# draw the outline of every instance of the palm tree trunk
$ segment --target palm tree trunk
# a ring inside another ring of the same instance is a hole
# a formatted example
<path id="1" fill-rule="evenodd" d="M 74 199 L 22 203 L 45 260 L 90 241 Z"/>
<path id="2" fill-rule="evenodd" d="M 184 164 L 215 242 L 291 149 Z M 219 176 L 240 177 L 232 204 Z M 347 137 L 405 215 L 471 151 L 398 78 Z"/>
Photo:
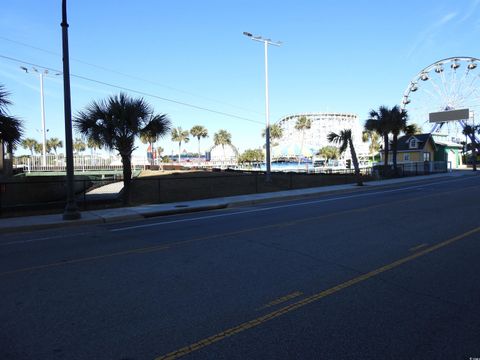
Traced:
<path id="1" fill-rule="evenodd" d="M 180 165 L 181 157 L 181 142 L 179 142 L 179 147 L 178 158 L 178 162 Z"/>
<path id="2" fill-rule="evenodd" d="M 396 176 L 398 172 L 397 165 L 397 149 L 398 135 L 396 134 L 393 135 L 392 148 L 392 160 L 395 174 Z"/>
<path id="3" fill-rule="evenodd" d="M 355 149 L 354 148 L 353 142 L 350 138 L 349 140 L 349 144 L 352 160 L 354 168 L 355 175 L 358 187 L 359 186 L 363 186 L 363 183 L 362 178 L 360 172 L 359 165 Z"/>
<path id="4" fill-rule="evenodd" d="M 387 176 L 388 172 L 388 161 L 389 147 L 389 143 L 388 134 L 386 135 L 384 135 L 384 176 Z"/>
<path id="5" fill-rule="evenodd" d="M 123 194 L 123 204 L 128 206 L 130 194 L 130 186 L 132 173 L 131 166 L 131 155 L 129 154 L 121 154 L 123 169 L 123 181 L 124 185 Z"/>
<path id="6" fill-rule="evenodd" d="M 200 137 L 198 137 L 198 163 L 200 164 L 201 159 L 200 148 Z"/>
<path id="7" fill-rule="evenodd" d="M 473 169 L 471 170 L 476 171 L 477 171 L 477 147 L 475 138 L 475 134 L 473 134 L 472 137 L 472 150 L 473 164 L 472 162 Z"/>

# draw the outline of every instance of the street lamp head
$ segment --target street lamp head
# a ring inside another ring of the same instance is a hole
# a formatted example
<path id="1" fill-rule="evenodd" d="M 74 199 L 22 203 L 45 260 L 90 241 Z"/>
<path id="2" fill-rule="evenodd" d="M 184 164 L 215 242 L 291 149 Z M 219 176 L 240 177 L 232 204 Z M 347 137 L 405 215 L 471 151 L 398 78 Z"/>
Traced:
<path id="1" fill-rule="evenodd" d="M 28 68 L 24 67 L 25 66 L 20 66 L 20 68 L 26 72 L 27 74 L 28 72 Z"/>
<path id="2" fill-rule="evenodd" d="M 253 35 L 251 33 L 247 32 L 243 32 L 243 36 L 244 35 L 248 37 L 252 37 Z"/>

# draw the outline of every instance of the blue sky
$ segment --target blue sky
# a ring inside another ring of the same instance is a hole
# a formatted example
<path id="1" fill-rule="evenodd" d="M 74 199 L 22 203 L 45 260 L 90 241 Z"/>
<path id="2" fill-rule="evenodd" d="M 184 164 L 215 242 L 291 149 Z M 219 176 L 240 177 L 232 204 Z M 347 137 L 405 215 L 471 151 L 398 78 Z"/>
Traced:
<path id="1" fill-rule="evenodd" d="M 144 93 L 157 112 L 168 114 L 173 125 L 188 129 L 197 124 L 207 126 L 211 137 L 203 141 L 203 149 L 213 144 L 213 133 L 223 128 L 232 133 L 233 143 L 242 151 L 248 148 L 258 148 L 263 144 L 261 134 L 264 122 L 264 73 L 262 44 L 250 40 L 242 35 L 243 30 L 284 42 L 281 47 L 269 47 L 269 62 L 271 123 L 291 113 L 333 111 L 357 113 L 363 121 L 371 109 L 383 105 L 393 106 L 399 102 L 411 79 L 423 68 L 439 59 L 455 56 L 480 57 L 478 42 L 480 31 L 480 0 L 440 1 L 333 0 L 313 1 L 181 1 L 68 0 L 70 54 L 72 74 Z M 11 93 L 12 106 L 9 111 L 25 121 L 26 135 L 40 140 L 41 121 L 38 78 L 19 69 L 28 63 L 61 70 L 61 1 L 3 0 L 0 18 L 0 81 Z M 63 95 L 61 76 L 52 75 L 45 79 L 46 119 L 49 137 L 64 138 L 63 117 Z M 117 88 L 72 76 L 72 106 L 74 114 L 92 102 L 120 92 Z M 169 153 L 176 151 L 177 147 L 167 135 L 159 144 Z M 203 110 L 159 99 L 164 98 L 211 110 Z M 193 140 L 185 146 L 187 150 L 196 151 L 197 143 Z M 139 143 L 139 153 L 143 153 L 145 146 Z M 126 91 L 133 96 L 142 96 L 137 93 Z"/>

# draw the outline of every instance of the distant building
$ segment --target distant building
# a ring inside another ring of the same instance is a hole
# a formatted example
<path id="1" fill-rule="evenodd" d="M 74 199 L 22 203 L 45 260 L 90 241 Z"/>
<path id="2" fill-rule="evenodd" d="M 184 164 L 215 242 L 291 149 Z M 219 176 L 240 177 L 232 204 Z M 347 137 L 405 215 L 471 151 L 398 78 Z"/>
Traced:
<path id="1" fill-rule="evenodd" d="M 273 157 L 296 157 L 301 156 L 312 157 L 318 152 L 321 147 L 334 145 L 327 141 L 327 135 L 331 132 L 339 133 L 343 129 L 351 129 L 356 152 L 359 157 L 364 157 L 368 156 L 368 144 L 362 141 L 362 133 L 363 127 L 357 115 L 349 113 L 328 113 L 304 113 L 288 115 L 279 120 L 277 123 L 283 130 L 283 135 L 281 139 L 274 141 L 279 144 L 272 148 Z M 295 129 L 296 121 L 303 116 L 311 120 L 311 128 L 304 131 L 303 148 L 302 152 L 302 131 Z M 344 154 L 345 159 L 351 158 L 348 149 Z"/>

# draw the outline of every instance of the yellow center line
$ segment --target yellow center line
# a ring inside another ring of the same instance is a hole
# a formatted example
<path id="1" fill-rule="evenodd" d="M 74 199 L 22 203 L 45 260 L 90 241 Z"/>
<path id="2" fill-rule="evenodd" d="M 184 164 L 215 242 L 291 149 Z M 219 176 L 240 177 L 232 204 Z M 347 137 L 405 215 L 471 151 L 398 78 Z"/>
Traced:
<path id="1" fill-rule="evenodd" d="M 476 233 L 480 232 L 480 226 L 471 230 L 411 255 L 398 260 L 352 279 L 333 287 L 315 294 L 262 316 L 233 327 L 172 352 L 155 358 L 155 360 L 172 360 L 176 359 L 229 337 L 249 329 L 253 328 L 319 300 L 333 294 L 383 273 L 390 270 L 398 267 L 417 258 L 425 255 L 442 248 Z"/>
<path id="2" fill-rule="evenodd" d="M 418 250 L 424 247 L 428 246 L 428 244 L 426 243 L 422 243 L 424 244 L 421 244 L 417 246 L 410 248 L 409 251 L 413 252 Z"/>
<path id="3" fill-rule="evenodd" d="M 297 291 L 279 298 L 268 303 L 262 307 L 257 310 L 261 310 L 267 308 L 272 307 L 276 305 L 280 304 L 297 297 L 303 295 L 303 292 Z"/>
<path id="4" fill-rule="evenodd" d="M 365 207 L 341 211 L 297 220 L 289 222 L 285 222 L 267 225 L 230 232 L 216 234 L 199 237 L 186 240 L 169 243 L 162 245 L 157 245 L 121 251 L 107 254 L 55 262 L 42 265 L 33 266 L 2 272 L 0 272 L 0 277 L 20 273 L 47 269 L 61 266 L 105 259 L 119 256 L 134 255 L 138 255 L 171 249 L 171 248 L 178 247 L 189 244 L 202 241 L 229 237 L 264 230 L 293 226 L 304 223 L 308 223 L 313 221 L 347 214 L 355 213 L 387 206 L 389 207 L 393 204 L 408 202 L 418 200 L 425 197 L 439 196 L 442 194 L 434 194 L 420 197 L 399 200 L 386 203 L 382 203 Z"/>

